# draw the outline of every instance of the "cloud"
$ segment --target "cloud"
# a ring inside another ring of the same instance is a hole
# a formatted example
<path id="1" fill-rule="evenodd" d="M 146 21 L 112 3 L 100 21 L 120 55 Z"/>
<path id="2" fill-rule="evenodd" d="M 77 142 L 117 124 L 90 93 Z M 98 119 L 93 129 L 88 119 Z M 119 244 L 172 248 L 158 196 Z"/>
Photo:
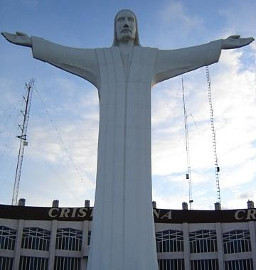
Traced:
<path id="1" fill-rule="evenodd" d="M 254 26 L 256 25 L 256 20 L 255 15 L 256 5 L 255 1 L 251 0 L 250 0 L 246 2 L 246 6 L 244 3 L 238 1 L 235 5 L 229 5 L 224 8 L 219 8 L 219 12 L 225 19 L 225 26 L 224 31 L 232 32 L 232 34 L 239 34 L 245 37 L 254 36 L 256 36 L 256 30 Z"/>
<path id="2" fill-rule="evenodd" d="M 162 48 L 166 45 L 167 49 L 173 48 L 190 46 L 194 44 L 198 44 L 198 40 L 202 34 L 205 30 L 203 17 L 197 14 L 193 14 L 182 1 L 169 1 L 167 5 L 162 6 L 161 12 L 159 12 L 159 20 L 158 31 L 156 37 L 155 37 L 157 41 L 155 46 Z"/>
<path id="3" fill-rule="evenodd" d="M 165 22 L 175 24 L 175 26 L 180 25 L 181 28 L 186 32 L 193 29 L 198 28 L 202 28 L 203 26 L 203 22 L 201 18 L 196 16 L 191 15 L 187 12 L 186 11 L 184 5 L 180 2 L 176 1 L 172 1 L 164 10 L 163 14 L 163 18 Z"/>
<path id="4" fill-rule="evenodd" d="M 250 188 L 243 188 L 243 190 L 241 193 L 241 187 L 233 188 L 229 190 L 228 189 L 228 193 L 232 192 L 233 196 L 231 197 L 225 198 L 225 201 L 223 200 L 225 203 L 225 209 L 236 209 L 247 208 L 247 201 L 249 200 L 256 201 L 256 197 L 254 193 L 250 190 L 255 190 L 255 185 L 253 186 L 248 187 Z"/>
<path id="5" fill-rule="evenodd" d="M 254 159 L 248 160 L 244 160 L 247 161 L 243 164 L 239 164 L 239 166 L 234 166 L 227 168 L 227 167 L 223 169 L 222 176 L 221 187 L 224 189 L 229 189 L 234 187 L 238 187 L 242 188 L 242 185 L 253 181 L 256 176 L 256 171 L 255 167 L 256 157 Z"/>

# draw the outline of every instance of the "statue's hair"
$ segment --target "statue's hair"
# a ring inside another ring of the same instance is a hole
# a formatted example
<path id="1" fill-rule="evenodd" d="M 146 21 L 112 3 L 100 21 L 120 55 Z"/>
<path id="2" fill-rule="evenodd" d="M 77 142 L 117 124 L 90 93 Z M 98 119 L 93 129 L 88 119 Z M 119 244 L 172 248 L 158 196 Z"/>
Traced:
<path id="1" fill-rule="evenodd" d="M 138 27 L 137 18 L 133 11 L 132 11 L 128 9 L 124 9 L 119 11 L 118 12 L 115 17 L 114 22 L 114 37 L 113 46 L 117 46 L 119 45 L 119 41 L 117 39 L 116 27 L 116 23 L 117 17 L 119 14 L 120 13 L 124 11 L 128 11 L 128 12 L 132 13 L 135 18 L 136 30 L 134 44 L 136 46 L 140 46 L 138 30 Z"/>

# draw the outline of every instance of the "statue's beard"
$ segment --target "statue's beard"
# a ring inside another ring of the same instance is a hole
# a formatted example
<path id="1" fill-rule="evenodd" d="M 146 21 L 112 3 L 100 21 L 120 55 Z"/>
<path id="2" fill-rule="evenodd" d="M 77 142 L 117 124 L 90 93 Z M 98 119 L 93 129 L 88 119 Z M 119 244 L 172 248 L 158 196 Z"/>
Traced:
<path id="1" fill-rule="evenodd" d="M 129 31 L 121 33 L 121 35 L 119 39 L 119 41 L 126 41 L 133 40 L 136 38 L 134 37 L 133 37 L 132 33 L 129 29 Z"/>

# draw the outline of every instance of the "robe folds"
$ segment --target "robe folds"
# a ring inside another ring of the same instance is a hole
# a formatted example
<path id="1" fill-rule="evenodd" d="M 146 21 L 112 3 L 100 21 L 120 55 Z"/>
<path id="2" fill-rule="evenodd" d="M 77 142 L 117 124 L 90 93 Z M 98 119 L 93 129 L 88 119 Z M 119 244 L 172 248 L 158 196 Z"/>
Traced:
<path id="1" fill-rule="evenodd" d="M 215 41 L 204 45 L 174 50 L 161 50 L 137 46 L 132 47 L 125 55 L 118 46 L 102 49 L 78 49 L 61 46 L 40 38 L 32 37 L 32 48 L 34 57 L 88 80 L 98 89 L 99 97 L 99 132 L 96 189 L 91 242 L 87 270 L 158 270 L 157 261 L 152 206 L 151 161 L 151 88 L 154 84 L 178 75 L 218 61 L 221 49 L 221 41 Z"/>

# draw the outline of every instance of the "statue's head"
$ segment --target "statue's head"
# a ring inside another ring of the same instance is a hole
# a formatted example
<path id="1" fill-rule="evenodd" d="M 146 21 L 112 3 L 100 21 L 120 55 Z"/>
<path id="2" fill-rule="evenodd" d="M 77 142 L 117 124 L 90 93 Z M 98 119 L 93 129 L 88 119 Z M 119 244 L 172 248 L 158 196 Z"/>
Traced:
<path id="1" fill-rule="evenodd" d="M 126 42 L 130 40 L 134 40 L 134 45 L 140 45 L 139 42 L 138 30 L 137 21 L 135 14 L 130 10 L 126 9 L 119 11 L 115 17 L 114 26 L 114 40 L 113 44 L 114 46 L 118 46 L 120 42 Z"/>

